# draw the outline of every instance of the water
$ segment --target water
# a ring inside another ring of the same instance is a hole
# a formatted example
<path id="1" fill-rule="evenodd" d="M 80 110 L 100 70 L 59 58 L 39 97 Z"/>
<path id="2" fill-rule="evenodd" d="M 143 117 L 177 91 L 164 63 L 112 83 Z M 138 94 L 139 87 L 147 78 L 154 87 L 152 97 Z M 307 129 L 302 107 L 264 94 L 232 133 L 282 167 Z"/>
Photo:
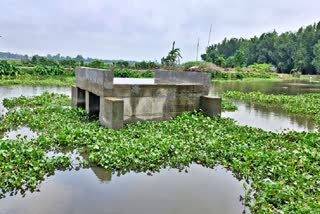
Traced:
<path id="1" fill-rule="evenodd" d="M 30 129 L 31 128 L 25 127 L 20 127 L 16 130 L 12 130 L 4 133 L 4 138 L 2 139 L 6 139 L 13 140 L 18 138 L 18 136 L 27 138 L 26 139 L 26 140 L 30 140 L 37 137 L 37 134 Z"/>
<path id="2" fill-rule="evenodd" d="M 312 118 L 305 115 L 291 114 L 280 108 L 272 108 L 259 105 L 252 105 L 241 102 L 235 102 L 238 106 L 238 110 L 234 112 L 226 112 L 222 113 L 222 117 L 230 117 L 235 119 L 239 125 L 246 125 L 263 129 L 269 131 L 279 132 L 292 130 L 299 131 L 313 131 L 317 130 L 317 125 L 312 119 Z M 268 94 L 286 94 L 291 95 L 307 93 L 320 93 L 320 84 L 304 81 L 267 81 L 237 81 L 217 82 L 213 83 L 210 93 L 213 95 L 219 95 L 226 91 L 231 90 L 241 91 L 245 92 L 258 91 Z"/>
<path id="3" fill-rule="evenodd" d="M 249 214 L 248 209 L 244 207 L 240 198 L 244 196 L 243 181 L 238 181 L 231 172 L 219 166 L 214 169 L 209 169 L 192 163 L 187 173 L 171 169 L 162 169 L 160 173 L 156 173 L 149 177 L 146 173 L 129 173 L 120 177 L 96 166 L 78 171 L 58 171 L 53 175 L 40 184 L 40 192 L 28 193 L 24 199 L 21 195 L 9 196 L 0 200 L 0 214 L 7 213 L 11 214 L 64 213 L 110 213 L 114 214 L 121 213 L 160 213 L 185 213 L 241 213 L 245 210 Z M 315 129 L 315 125 L 310 118 L 300 115 L 289 114 L 281 109 L 264 107 L 238 102 L 239 110 L 235 112 L 222 113 L 222 117 L 232 117 L 240 124 L 249 125 L 267 130 L 276 131 L 289 128 L 298 131 Z M 293 94 L 315 92 L 319 91 L 320 85 L 301 82 L 283 82 L 260 81 L 256 82 L 236 82 L 214 83 L 210 94 L 219 94 L 226 90 L 261 91 L 267 93 L 280 93 Z M 61 93 L 71 95 L 70 87 L 45 87 L 11 86 L 9 87 L 0 87 L 0 99 L 7 97 L 29 96 L 38 95 L 46 91 Z M 7 137 L 12 139 L 18 134 L 26 134 L 30 137 L 36 137 L 36 133 L 32 133 L 27 127 L 21 127 L 6 133 Z M 5 111 L 1 103 L 0 104 L 0 111 Z"/>
<path id="4" fill-rule="evenodd" d="M 173 213 L 177 214 L 182 213 L 186 214 L 190 213 L 242 213 L 245 209 L 248 214 L 248 208 L 245 208 L 240 198 L 245 195 L 245 191 L 243 187 L 243 181 L 239 181 L 233 176 L 231 172 L 219 166 L 214 169 L 209 169 L 193 163 L 188 169 L 188 173 L 178 171 L 173 169 L 162 169 L 160 173 L 156 173 L 150 176 L 145 173 L 137 173 L 131 172 L 125 175 L 119 177 L 99 167 L 92 167 L 88 169 L 81 169 L 78 171 L 57 171 L 54 176 L 51 176 L 41 183 L 39 192 L 32 193 L 28 192 L 24 198 L 20 195 L 10 196 L 0 200 L 0 214 L 4 213 L 8 214 L 67 213 L 130 213 L 134 214 L 149 213 Z M 0 99 L 8 97 L 29 96 L 38 95 L 46 91 L 66 94 L 70 95 L 70 87 L 45 87 L 11 86 L 9 87 L 0 87 Z M 6 138 L 14 139 L 18 134 L 27 136 L 29 140 L 37 134 L 33 132 L 27 127 L 19 127 L 19 130 L 12 130 L 5 133 Z M 75 157 L 79 155 L 70 151 L 65 151 Z M 5 111 L 2 104 L 0 104 L 0 110 Z M 54 156 L 54 153 L 48 153 L 48 156 Z"/>
<path id="5" fill-rule="evenodd" d="M 10 197 L 0 200 L 0 213 L 21 213 L 25 214 L 56 213 L 65 214 L 106 213 L 118 214 L 127 213 L 135 214 L 150 213 L 157 214 L 170 213 L 174 214 L 181 213 L 203 213 L 241 213 L 245 209 L 240 200 L 243 190 L 241 183 L 234 178 L 231 173 L 220 167 L 214 169 L 216 170 L 204 168 L 198 165 L 192 165 L 189 169 L 189 173 L 181 173 L 176 170 L 164 169 L 152 176 L 140 173 L 130 173 L 119 177 L 99 168 L 83 169 L 79 171 L 63 172 L 58 172 L 53 176 L 48 178 L 41 185 L 41 192 L 29 194 L 24 198 L 17 196 Z"/>

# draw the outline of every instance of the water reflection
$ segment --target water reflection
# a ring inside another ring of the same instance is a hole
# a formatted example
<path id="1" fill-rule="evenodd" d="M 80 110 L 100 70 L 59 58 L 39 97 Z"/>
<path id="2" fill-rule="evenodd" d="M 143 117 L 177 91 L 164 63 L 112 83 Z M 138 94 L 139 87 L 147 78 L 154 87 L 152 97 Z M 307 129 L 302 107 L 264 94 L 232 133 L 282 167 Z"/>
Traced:
<path id="1" fill-rule="evenodd" d="M 306 93 L 316 93 L 320 92 L 320 84 L 318 83 L 311 82 L 298 80 L 282 81 L 260 80 L 255 81 L 236 81 L 214 82 L 212 85 L 211 90 L 211 94 L 220 94 L 223 92 L 232 90 L 233 91 L 240 91 L 244 92 L 259 91 L 263 93 L 270 94 L 290 94 L 290 95 Z"/>
<path id="2" fill-rule="evenodd" d="M 14 85 L 12 86 L 0 86 L 0 115 L 5 113 L 7 111 L 6 110 L 3 105 L 3 102 L 2 102 L 4 98 L 18 97 L 23 95 L 24 96 L 33 96 L 40 95 L 45 92 L 47 91 L 57 93 L 65 94 L 71 96 L 71 91 L 70 87 L 61 87 L 49 86 L 51 87 L 45 86 L 47 87 L 41 86 L 28 86 Z"/>
<path id="3" fill-rule="evenodd" d="M 280 108 L 274 108 L 257 105 L 252 105 L 241 102 L 236 102 L 238 105 L 238 110 L 234 112 L 226 112 L 222 113 L 222 117 L 229 117 L 235 119 L 239 125 L 246 125 L 263 129 L 263 130 L 279 132 L 283 130 L 308 131 L 313 131 L 317 130 L 317 124 L 312 119 L 312 118 L 305 115 L 297 114 L 291 114 Z M 315 93 L 320 92 L 320 84 L 304 81 L 295 80 L 291 81 L 262 81 L 237 81 L 215 82 L 212 85 L 210 93 L 213 95 L 219 95 L 226 91 L 232 90 L 246 92 L 259 91 L 268 94 L 288 94 L 290 95 L 306 93 Z"/>
<path id="4" fill-rule="evenodd" d="M 133 214 L 150 213 L 158 214 L 169 213 L 181 214 L 208 213 L 242 213 L 245 208 L 240 200 L 240 196 L 244 196 L 244 190 L 241 182 L 234 178 L 231 172 L 221 167 L 210 169 L 204 168 L 199 165 L 194 164 L 188 169 L 189 173 L 180 173 L 176 170 L 170 169 L 164 169 L 159 173 L 148 176 L 144 173 L 129 173 L 120 177 L 114 176 L 107 184 L 101 182 L 101 174 L 99 173 L 99 179 L 96 178 L 97 169 L 81 169 L 80 171 L 62 172 L 58 172 L 41 184 L 41 192 L 29 194 L 24 198 L 17 196 L 6 198 L 0 201 L 0 213 L 22 213 L 26 214 L 41 213 L 110 213 L 114 214 L 119 213 L 129 213 Z M 109 180 L 108 176 L 103 175 L 102 178 Z"/>
<path id="5" fill-rule="evenodd" d="M 304 115 L 296 114 L 289 114 L 284 110 L 280 108 L 272 108 L 258 105 L 248 104 L 240 102 L 236 102 L 237 106 L 238 106 L 238 110 L 234 112 L 223 112 L 221 117 L 229 117 L 235 119 L 239 125 L 246 125 L 263 129 L 264 130 L 277 132 L 293 130 L 298 131 L 313 131 L 317 130 L 317 126 L 315 121 L 311 118 Z"/>
<path id="6" fill-rule="evenodd" d="M 33 132 L 30 128 L 26 127 L 20 127 L 16 130 L 12 130 L 4 133 L 4 135 L 3 139 L 7 139 L 12 140 L 17 139 L 20 135 L 20 137 L 24 137 L 28 140 L 30 140 L 37 137 L 37 133 Z"/>

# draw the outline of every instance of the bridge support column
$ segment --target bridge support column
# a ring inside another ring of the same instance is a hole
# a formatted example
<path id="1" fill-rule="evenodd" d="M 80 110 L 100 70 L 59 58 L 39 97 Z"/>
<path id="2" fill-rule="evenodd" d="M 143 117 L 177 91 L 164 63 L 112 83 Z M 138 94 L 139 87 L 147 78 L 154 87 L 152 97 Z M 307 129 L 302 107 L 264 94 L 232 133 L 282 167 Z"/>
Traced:
<path id="1" fill-rule="evenodd" d="M 89 116 L 97 116 L 99 115 L 100 105 L 100 97 L 91 92 L 87 91 L 85 91 L 85 108 Z"/>
<path id="2" fill-rule="evenodd" d="M 76 107 L 80 107 L 84 109 L 85 109 L 85 90 L 80 89 L 79 87 L 73 86 L 72 87 L 72 106 Z"/>
<path id="3" fill-rule="evenodd" d="M 220 97 L 202 96 L 200 98 L 200 103 L 199 107 L 200 111 L 201 111 L 206 115 L 211 117 L 216 116 L 221 116 L 221 99 Z"/>
<path id="4" fill-rule="evenodd" d="M 121 99 L 113 97 L 100 97 L 100 109 L 99 120 L 101 124 L 109 128 L 117 130 L 122 128 L 124 125 L 124 103 L 123 99 Z"/>

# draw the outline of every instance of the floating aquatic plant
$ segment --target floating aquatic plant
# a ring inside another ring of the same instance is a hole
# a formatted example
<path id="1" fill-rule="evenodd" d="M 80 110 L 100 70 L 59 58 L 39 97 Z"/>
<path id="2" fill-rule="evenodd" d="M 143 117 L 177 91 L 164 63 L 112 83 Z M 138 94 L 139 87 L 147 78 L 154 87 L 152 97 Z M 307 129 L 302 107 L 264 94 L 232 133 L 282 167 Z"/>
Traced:
<path id="1" fill-rule="evenodd" d="M 253 191 L 254 201 L 249 203 L 250 197 L 246 197 L 246 203 L 254 213 L 319 213 L 320 209 L 320 137 L 318 132 L 291 132 L 278 134 L 251 127 L 236 125 L 234 120 L 226 118 L 210 118 L 196 112 L 192 113 L 184 113 L 170 120 L 161 122 L 149 121 L 131 124 L 118 131 L 107 129 L 99 125 L 98 121 L 90 122 L 86 113 L 80 109 L 62 107 L 69 102 L 67 96 L 46 93 L 40 96 L 30 98 L 20 97 L 5 101 L 4 105 L 9 109 L 3 121 L 2 128 L 8 130 L 22 125 L 27 126 L 39 133 L 39 137 L 28 142 L 1 141 L 0 154 L 11 164 L 0 164 L 1 182 L 2 193 L 16 190 L 10 181 L 19 180 L 22 185 L 15 185 L 22 187 L 29 174 L 37 180 L 42 178 L 45 173 L 31 168 L 28 161 L 23 161 L 22 155 L 7 155 L 10 151 L 9 147 L 17 148 L 17 154 L 22 154 L 30 159 L 31 163 L 41 163 L 45 170 L 48 164 L 47 171 L 52 172 L 59 160 L 44 159 L 43 152 L 68 147 L 76 148 L 80 153 L 85 153 L 87 161 L 97 164 L 107 169 L 116 171 L 124 174 L 129 171 L 158 171 L 164 167 L 183 169 L 193 162 L 212 168 L 219 164 L 233 171 L 237 177 L 247 180 L 250 184 L 248 191 Z M 26 173 L 11 174 L 7 167 L 23 169 Z M 34 150 L 29 154 L 28 148 Z"/>

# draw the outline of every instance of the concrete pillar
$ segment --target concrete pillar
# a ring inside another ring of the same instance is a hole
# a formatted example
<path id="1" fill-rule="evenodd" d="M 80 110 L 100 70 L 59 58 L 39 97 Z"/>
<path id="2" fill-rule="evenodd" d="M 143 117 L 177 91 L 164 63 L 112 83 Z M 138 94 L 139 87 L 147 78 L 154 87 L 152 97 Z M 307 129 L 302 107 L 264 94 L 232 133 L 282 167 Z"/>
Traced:
<path id="1" fill-rule="evenodd" d="M 85 91 L 85 108 L 87 112 L 90 116 L 97 116 L 99 115 L 100 105 L 100 97 L 91 92 L 87 91 Z"/>
<path id="2" fill-rule="evenodd" d="M 221 116 L 221 99 L 220 97 L 202 96 L 200 98 L 199 108 L 201 112 L 202 111 L 205 115 L 212 117 L 215 116 Z"/>
<path id="3" fill-rule="evenodd" d="M 124 103 L 123 99 L 121 99 L 113 97 L 100 97 L 100 109 L 99 120 L 101 124 L 109 128 L 117 130 L 123 127 L 124 125 Z"/>
<path id="4" fill-rule="evenodd" d="M 83 90 L 75 86 L 72 86 L 72 106 L 76 107 L 80 107 L 84 109 L 85 109 L 85 90 Z"/>

